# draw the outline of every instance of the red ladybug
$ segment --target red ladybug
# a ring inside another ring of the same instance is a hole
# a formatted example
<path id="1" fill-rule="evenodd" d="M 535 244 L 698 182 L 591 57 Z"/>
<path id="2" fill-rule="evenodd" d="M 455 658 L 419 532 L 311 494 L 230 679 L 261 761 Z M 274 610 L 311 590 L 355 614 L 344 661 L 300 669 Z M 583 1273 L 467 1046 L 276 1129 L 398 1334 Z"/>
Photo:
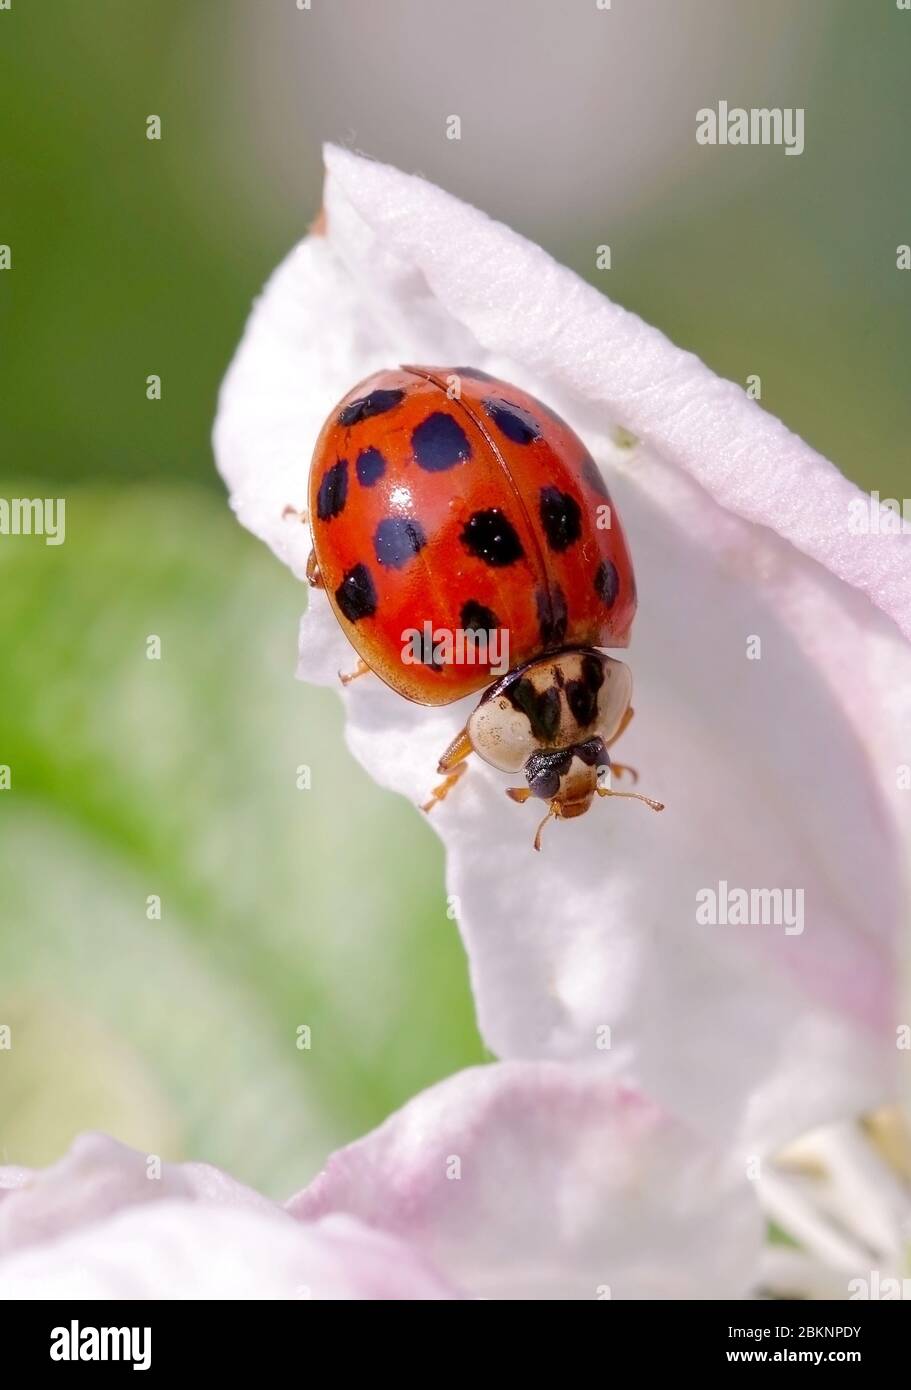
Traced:
<path id="1" fill-rule="evenodd" d="M 316 443 L 309 478 L 309 518 L 314 542 L 307 573 L 312 583 L 325 589 L 340 624 L 361 659 L 353 676 L 372 671 L 398 693 L 421 705 L 444 705 L 483 688 L 480 703 L 438 764 L 444 779 L 425 806 L 426 811 L 444 797 L 465 770 L 472 750 L 503 772 L 525 771 L 527 786 L 507 790 L 517 802 L 534 796 L 549 802 L 547 818 L 580 816 L 599 795 L 638 796 L 610 790 L 608 749 L 632 718 L 630 669 L 596 649 L 627 646 L 636 606 L 635 580 L 625 537 L 601 474 L 581 440 L 554 412 L 526 392 L 474 369 L 405 366 L 377 373 L 355 387 L 333 410 Z"/>

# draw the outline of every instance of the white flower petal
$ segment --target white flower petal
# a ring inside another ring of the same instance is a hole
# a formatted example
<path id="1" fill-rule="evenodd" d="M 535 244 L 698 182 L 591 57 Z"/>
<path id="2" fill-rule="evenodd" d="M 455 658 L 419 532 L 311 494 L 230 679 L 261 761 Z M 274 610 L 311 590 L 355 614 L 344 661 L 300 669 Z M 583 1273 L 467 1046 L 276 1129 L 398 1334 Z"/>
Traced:
<path id="1" fill-rule="evenodd" d="M 275 1212 L 275 1204 L 213 1166 L 201 1163 L 165 1164 L 101 1133 L 89 1132 L 77 1137 L 66 1154 L 54 1164 L 42 1170 L 0 1169 L 0 1189 L 10 1186 L 0 1207 L 0 1258 L 18 1249 L 59 1237 L 79 1227 L 89 1226 L 127 1206 L 177 1199 Z"/>
<path id="2" fill-rule="evenodd" d="M 0 1168 L 0 1200 L 27 1182 L 30 1176 L 30 1170 L 22 1166 L 14 1165 L 7 1165 Z"/>
<path id="3" fill-rule="evenodd" d="M 213 1167 L 204 1163 L 156 1164 L 148 1156 L 100 1133 L 79 1135 L 64 1158 L 44 1170 L 0 1168 L 0 1298 L 433 1298 L 462 1296 L 444 1283 L 419 1254 L 350 1220 L 335 1219 L 302 1228 L 280 1206 Z"/>
<path id="4" fill-rule="evenodd" d="M 526 239 L 424 181 L 332 146 L 325 151 L 329 178 L 326 200 L 330 231 L 355 280 L 363 289 L 369 264 L 378 247 L 384 254 L 371 293 L 377 305 L 387 263 L 399 265 L 397 293 L 408 283 L 402 267 L 410 269 L 411 283 L 425 280 L 433 304 L 470 332 L 484 351 L 522 364 L 523 372 L 546 380 L 559 401 L 571 395 L 579 407 L 595 405 L 594 427 L 604 429 L 605 416 L 629 430 L 665 460 L 693 476 L 724 508 L 774 529 L 838 576 L 870 595 L 911 637 L 911 577 L 902 537 L 852 534 L 850 502 L 860 494 L 832 465 L 730 382 L 717 377 L 692 354 L 676 348 L 665 336 L 608 299 Z"/>
<path id="5" fill-rule="evenodd" d="M 293 1221 L 279 1209 L 211 1205 L 170 1198 L 150 1206 L 131 1207 L 56 1240 L 0 1259 L 0 1299 L 432 1299 L 459 1297 L 421 1259 L 395 1239 L 363 1228 L 353 1221 L 335 1217 L 309 1226 Z"/>
<path id="6" fill-rule="evenodd" d="M 606 803 L 572 824 L 550 826 L 541 857 L 529 850 L 536 810 L 505 803 L 503 777 L 477 766 L 432 818 L 448 849 L 449 891 L 457 895 L 482 1032 L 500 1056 L 591 1057 L 602 1025 L 611 1027 L 612 1049 L 603 1059 L 649 1094 L 720 1133 L 735 1127 L 750 1151 L 876 1102 L 894 1089 L 894 940 L 911 896 L 908 865 L 910 794 L 897 789 L 897 766 L 910 759 L 911 651 L 894 624 L 911 633 L 911 575 L 901 537 L 852 535 L 849 504 L 861 496 L 834 468 L 744 395 L 517 235 L 426 183 L 339 150 L 328 150 L 328 236 L 305 241 L 275 274 L 251 321 L 222 391 L 216 450 L 239 516 L 301 574 L 308 550 L 306 529 L 281 511 L 304 503 L 310 449 L 322 420 L 339 397 L 369 371 L 401 361 L 471 362 L 534 391 L 570 420 L 605 467 L 632 546 L 641 600 L 628 659 L 634 675 L 636 718 L 617 755 L 641 769 L 642 789 L 668 803 L 660 818 L 634 804 Z M 472 705 L 419 710 L 366 677 L 346 693 L 350 747 L 377 780 L 418 802 L 433 783 L 436 759 Z M 696 922 L 696 894 L 724 882 L 733 888 L 804 891 L 805 923 L 800 935 L 774 926 L 702 926 Z M 354 657 L 318 593 L 302 627 L 300 675 L 330 685 Z M 631 452 L 612 442 L 618 424 L 644 441 Z M 746 659 L 749 637 L 761 637 L 761 660 Z"/>
<path id="7" fill-rule="evenodd" d="M 597 1066 L 544 1063 L 500 1063 L 463 1072 L 421 1094 L 371 1134 L 335 1154 L 321 1175 L 287 1205 L 305 1221 L 338 1211 L 396 1235 L 421 1252 L 456 1284 L 481 1298 L 581 1299 L 614 1298 L 728 1298 L 746 1296 L 758 1276 L 763 1224 L 752 1185 L 706 1144 L 634 1092 L 609 1079 Z"/>

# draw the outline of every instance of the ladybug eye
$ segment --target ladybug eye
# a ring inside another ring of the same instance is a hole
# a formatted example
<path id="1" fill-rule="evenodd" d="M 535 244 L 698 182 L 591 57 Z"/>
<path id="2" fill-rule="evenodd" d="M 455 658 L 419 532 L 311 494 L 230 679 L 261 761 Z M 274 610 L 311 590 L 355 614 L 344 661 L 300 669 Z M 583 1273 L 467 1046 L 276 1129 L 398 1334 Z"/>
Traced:
<path id="1" fill-rule="evenodd" d="M 567 752 L 551 753 L 539 753 L 531 754 L 525 766 L 526 776 L 529 788 L 533 796 L 548 800 L 554 797 L 559 790 L 561 778 L 567 769 L 571 761 L 572 754 Z"/>

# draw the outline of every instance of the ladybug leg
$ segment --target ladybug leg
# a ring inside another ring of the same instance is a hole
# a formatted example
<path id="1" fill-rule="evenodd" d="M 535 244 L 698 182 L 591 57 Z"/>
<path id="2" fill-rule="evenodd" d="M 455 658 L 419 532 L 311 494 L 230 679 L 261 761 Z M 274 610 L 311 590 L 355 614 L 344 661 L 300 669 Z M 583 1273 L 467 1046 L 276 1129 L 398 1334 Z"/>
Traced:
<path id="1" fill-rule="evenodd" d="M 430 812 L 436 804 L 444 799 L 468 769 L 468 764 L 464 762 L 454 767 L 453 771 L 446 775 L 442 782 L 432 789 L 429 799 L 421 805 L 421 809 L 426 813 Z"/>
<path id="2" fill-rule="evenodd" d="M 622 718 L 619 726 L 616 732 L 606 744 L 607 749 L 612 747 L 620 738 L 626 730 L 634 717 L 634 709 L 630 705 Z"/>
<path id="3" fill-rule="evenodd" d="M 311 549 L 306 568 L 306 576 L 309 583 L 312 587 L 324 589 L 325 585 L 319 570 L 316 558 L 316 551 Z"/>
<path id="4" fill-rule="evenodd" d="M 308 524 L 308 512 L 304 509 L 299 509 L 288 503 L 284 508 L 282 512 L 282 518 L 294 517 L 303 525 Z"/>
<path id="5" fill-rule="evenodd" d="M 339 678 L 342 685 L 346 686 L 356 679 L 363 675 L 371 673 L 371 669 L 363 659 L 359 658 L 353 671 L 347 673 L 339 672 Z"/>
<path id="6" fill-rule="evenodd" d="M 428 814 L 438 802 L 444 799 L 468 769 L 467 758 L 473 750 L 467 730 L 463 728 L 440 758 L 437 769 L 439 773 L 444 775 L 442 782 L 433 789 L 427 802 L 422 804 L 421 809 Z"/>
<path id="7" fill-rule="evenodd" d="M 622 718 L 621 723 L 617 731 L 605 746 L 609 749 L 624 733 L 632 720 L 634 713 L 633 707 L 629 707 Z M 611 772 L 617 776 L 630 775 L 634 786 L 638 781 L 638 771 L 633 767 L 621 763 L 611 762 Z"/>
<path id="8" fill-rule="evenodd" d="M 664 809 L 664 804 L 638 793 L 632 792 L 619 792 L 600 786 L 596 788 L 598 795 L 604 797 L 611 796 L 639 800 L 645 803 L 653 810 L 660 811 Z M 605 746 L 609 748 L 619 739 L 631 722 L 634 712 L 633 708 L 629 707 L 626 712 L 617 731 Z M 625 765 L 611 762 L 611 772 L 618 774 L 630 773 L 634 783 L 638 782 L 638 773 L 635 769 Z"/>

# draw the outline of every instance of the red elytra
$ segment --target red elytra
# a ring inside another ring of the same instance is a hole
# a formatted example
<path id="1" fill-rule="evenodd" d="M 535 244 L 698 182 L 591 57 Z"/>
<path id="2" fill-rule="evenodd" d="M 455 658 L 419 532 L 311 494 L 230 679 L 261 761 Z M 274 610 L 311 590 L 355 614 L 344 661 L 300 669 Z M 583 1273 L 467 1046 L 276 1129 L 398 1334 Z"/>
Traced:
<path id="1" fill-rule="evenodd" d="M 626 647 L 637 603 L 633 569 L 623 529 L 600 472 L 582 441 L 562 419 L 528 393 L 470 368 L 408 367 L 378 372 L 355 387 L 332 412 L 317 440 L 310 472 L 309 510 L 316 564 L 339 623 L 365 664 L 398 693 L 422 705 L 443 705 L 481 689 L 492 680 L 489 663 L 454 659 L 443 665 L 406 663 L 401 659 L 407 631 L 469 630 L 480 622 L 508 632 L 510 665 L 517 666 L 544 652 L 568 646 Z"/>
<path id="2" fill-rule="evenodd" d="M 548 817 L 572 818 L 588 810 L 594 795 L 635 797 L 660 810 L 660 803 L 609 787 L 609 748 L 632 718 L 629 668 L 596 649 L 627 646 L 636 607 L 635 581 L 627 542 L 601 473 L 580 438 L 558 415 L 528 393 L 473 368 L 404 366 L 375 373 L 352 389 L 331 413 L 317 440 L 310 471 L 309 514 L 313 545 L 308 577 L 326 591 L 338 621 L 361 659 L 358 673 L 372 671 L 392 689 L 420 705 L 443 705 L 487 688 L 473 715 L 439 761 L 445 778 L 424 808 L 429 810 L 458 780 L 472 751 L 502 771 L 525 771 L 527 786 L 507 790 L 517 802 L 533 796 L 549 802 Z M 499 634 L 502 642 L 487 649 L 459 641 L 459 633 Z M 416 659 L 414 637 L 426 635 Z M 509 670 L 501 664 L 506 640 Z M 452 645 L 435 645 L 448 634 Z"/>

